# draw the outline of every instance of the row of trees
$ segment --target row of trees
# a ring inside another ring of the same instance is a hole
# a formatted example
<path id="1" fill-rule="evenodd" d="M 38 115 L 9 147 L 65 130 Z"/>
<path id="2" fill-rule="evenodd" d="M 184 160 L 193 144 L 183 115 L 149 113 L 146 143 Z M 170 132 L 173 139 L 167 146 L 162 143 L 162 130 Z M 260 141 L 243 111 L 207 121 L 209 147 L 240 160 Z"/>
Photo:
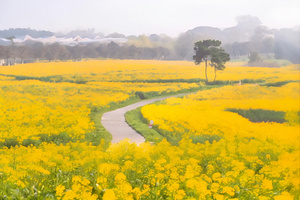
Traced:
<path id="1" fill-rule="evenodd" d="M 57 60 L 80 60 L 84 58 L 104 58 L 127 59 L 170 59 L 171 53 L 169 49 L 162 47 L 156 47 L 152 48 L 148 47 L 137 47 L 134 45 L 120 45 L 114 42 L 107 44 L 100 44 L 92 43 L 87 45 L 81 46 L 69 46 L 63 45 L 56 43 L 49 45 L 45 45 L 41 43 L 36 43 L 32 45 L 22 46 L 17 46 L 13 45 L 7 46 L 0 46 L 0 58 L 5 59 L 16 59 L 21 60 L 21 62 L 29 60 L 46 60 L 50 61 Z"/>

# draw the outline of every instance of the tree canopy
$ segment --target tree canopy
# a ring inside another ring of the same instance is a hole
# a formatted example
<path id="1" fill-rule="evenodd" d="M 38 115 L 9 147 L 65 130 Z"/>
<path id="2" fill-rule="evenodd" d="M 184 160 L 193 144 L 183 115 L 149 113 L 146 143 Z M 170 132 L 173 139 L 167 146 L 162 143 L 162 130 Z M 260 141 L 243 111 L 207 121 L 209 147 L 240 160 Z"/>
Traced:
<path id="1" fill-rule="evenodd" d="M 201 63 L 203 61 L 207 62 L 209 57 L 211 53 L 211 48 L 214 47 L 219 47 L 221 45 L 221 41 L 217 40 L 202 40 L 204 41 L 200 41 L 196 42 L 194 47 L 195 55 L 193 57 L 194 60 L 197 65 Z"/>
<path id="2" fill-rule="evenodd" d="M 194 50 L 195 54 L 193 57 L 193 59 L 196 65 L 198 65 L 202 62 L 205 62 L 205 69 L 206 83 L 208 83 L 207 71 L 208 61 L 210 61 L 210 66 L 214 68 L 215 72 L 215 76 L 214 81 L 215 83 L 216 75 L 216 71 L 219 70 L 224 70 L 225 68 L 225 63 L 230 60 L 230 58 L 229 54 L 225 52 L 225 51 L 221 46 L 220 48 L 221 42 L 222 41 L 216 40 L 202 40 L 204 41 L 199 41 L 194 44 Z"/>

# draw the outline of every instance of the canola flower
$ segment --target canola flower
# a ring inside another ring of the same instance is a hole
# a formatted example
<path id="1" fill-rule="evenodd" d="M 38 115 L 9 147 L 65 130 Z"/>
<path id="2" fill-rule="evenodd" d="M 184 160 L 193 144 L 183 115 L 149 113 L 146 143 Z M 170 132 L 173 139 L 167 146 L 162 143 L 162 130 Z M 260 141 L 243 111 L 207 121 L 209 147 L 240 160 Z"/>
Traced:
<path id="1" fill-rule="evenodd" d="M 170 61 L 148 60 L 90 60 L 92 61 L 76 62 L 62 62 L 40 63 L 35 63 L 18 65 L 11 67 L 2 67 L 0 73 L 4 75 L 9 75 L 35 77 L 49 77 L 50 80 L 55 81 L 65 80 L 72 81 L 99 81 L 103 82 L 108 81 L 134 81 L 139 80 L 143 81 L 152 80 L 176 80 L 201 79 L 205 81 L 204 64 L 196 66 L 193 62 L 187 61 Z M 218 72 L 217 80 L 224 81 L 255 80 L 263 80 L 269 82 L 277 82 L 289 80 L 299 80 L 299 65 L 291 65 L 278 68 L 256 67 L 250 67 L 242 66 L 242 63 L 226 63 L 226 70 Z M 213 79 L 214 73 L 213 68 L 208 68 L 209 72 L 209 80 Z"/>
<path id="2" fill-rule="evenodd" d="M 279 199 L 284 196 L 289 196 L 296 199 L 299 195 L 299 150 L 291 152 L 282 153 L 285 148 L 258 140 L 243 140 L 231 142 L 224 139 L 214 143 L 196 144 L 187 139 L 183 139 L 178 146 L 173 146 L 165 140 L 156 145 L 145 143 L 139 146 L 124 141 L 118 144 L 111 145 L 106 151 L 99 146 L 91 146 L 84 143 L 70 143 L 65 146 L 45 143 L 38 147 L 14 147 L 10 149 L 1 149 L 0 171 L 1 177 L 1 196 L 15 196 L 13 188 L 18 188 L 18 194 L 26 198 L 32 198 L 43 199 L 50 196 L 60 199 L 172 199 L 251 199 Z"/>
<path id="3" fill-rule="evenodd" d="M 0 82 L 0 139 L 3 140 L 6 138 L 16 138 L 21 144 L 25 139 L 39 140 L 40 135 L 51 135 L 66 134 L 72 138 L 77 139 L 84 138 L 86 133 L 94 130 L 94 124 L 90 118 L 91 111 L 109 107 L 109 103 L 119 103 L 135 96 L 135 92 L 140 91 L 145 93 L 154 92 L 158 94 L 178 91 L 180 90 L 200 87 L 195 83 L 167 83 L 163 84 L 155 83 L 141 83 L 137 84 L 133 83 L 93 82 L 86 84 L 64 83 L 47 83 L 36 80 L 15 81 L 13 80 L 9 81 L 5 80 Z"/>
<path id="4" fill-rule="evenodd" d="M 183 98 L 172 98 L 165 100 L 163 104 L 157 105 L 153 104 L 145 106 L 140 110 L 146 119 L 155 121 L 155 125 L 161 132 L 172 137 L 179 138 L 186 137 L 195 138 L 195 136 L 210 136 L 214 135 L 219 137 L 232 138 L 239 136 L 251 138 L 254 137 L 263 140 L 272 140 L 277 143 L 286 144 L 293 144 L 293 146 L 299 146 L 299 113 L 300 109 L 299 98 L 299 92 L 300 88 L 299 83 L 290 83 L 280 87 L 266 87 L 255 85 L 231 86 L 227 86 L 220 88 L 211 90 L 201 91 Z M 227 109 L 242 109 L 246 110 L 253 109 L 260 109 L 265 110 L 280 111 L 285 113 L 284 119 L 286 123 L 254 123 L 236 113 L 232 112 Z"/>
<path id="5" fill-rule="evenodd" d="M 230 86 L 201 92 L 182 98 L 171 98 L 158 105 L 149 105 L 142 108 L 142 113 L 147 120 L 154 119 L 155 127 L 171 138 L 180 138 L 178 145 L 173 145 L 165 140 L 157 144 L 145 143 L 137 146 L 126 141 L 111 145 L 106 149 L 103 144 L 96 146 L 78 141 L 59 145 L 52 143 L 42 143 L 38 146 L 20 146 L 4 147 L 0 149 L 0 197 L 4 199 L 129 199 L 139 200 L 158 199 L 215 199 L 219 200 L 254 199 L 300 199 L 299 148 L 299 83 L 290 83 L 280 87 L 265 87 L 256 85 Z M 28 76 L 37 78 L 48 77 L 51 82 L 32 80 L 18 81 L 15 77 L 0 76 L 0 132 L 1 142 L 12 137 L 17 137 L 20 142 L 29 139 L 40 141 L 39 134 L 54 134 L 65 133 L 74 138 L 81 138 L 87 132 L 95 128 L 89 116 L 93 109 L 102 109 L 112 103 L 118 103 L 134 96 L 136 91 L 163 93 L 198 87 L 196 83 L 150 83 L 142 82 L 134 83 L 133 80 L 160 80 L 204 78 L 201 67 L 195 67 L 192 62 L 158 61 L 92 61 L 76 63 L 71 62 L 57 63 L 39 63 L 0 68 L 0 73 L 18 76 Z M 299 69 L 295 65 L 281 68 L 265 68 L 229 67 L 218 75 L 218 80 L 236 81 L 246 79 L 273 81 L 299 81 Z M 264 109 L 284 112 L 285 123 L 254 123 L 236 113 L 225 110 L 229 109 Z M 213 141 L 194 142 L 201 137 L 219 136 Z"/>
<path id="6" fill-rule="evenodd" d="M 148 120 L 154 120 L 156 129 L 170 138 L 183 138 L 179 144 L 186 140 L 192 140 L 197 141 L 198 137 L 213 138 L 218 138 L 218 142 L 214 141 L 211 147 L 207 147 L 203 149 L 202 153 L 206 155 L 203 159 L 207 160 L 206 173 L 212 180 L 210 191 L 216 194 L 210 193 L 214 199 L 231 199 L 228 197 L 238 197 L 244 199 L 254 198 L 261 199 L 299 199 L 299 183 L 300 177 L 299 152 L 300 113 L 299 95 L 300 87 L 299 83 L 290 83 L 280 87 L 265 87 L 257 85 L 229 86 L 211 90 L 201 91 L 195 94 L 189 95 L 183 98 L 174 98 L 168 99 L 159 104 L 153 104 L 142 107 L 141 111 L 144 117 Z M 280 111 L 285 113 L 285 123 L 266 122 L 255 123 L 244 117 L 236 113 L 231 112 L 228 108 L 243 109 L 256 109 Z M 274 195 L 280 193 L 278 189 L 285 184 L 288 179 L 294 190 L 289 187 L 288 191 L 282 191 L 282 195 Z M 188 187 L 191 188 L 195 187 L 192 181 L 188 181 Z M 239 184 L 235 185 L 229 184 L 233 181 L 239 179 Z M 241 189 L 252 190 L 241 195 Z M 189 151 L 194 151 L 191 147 Z M 226 171 L 226 169 L 231 169 L 231 171 Z M 223 149 L 220 145 L 223 144 Z"/>

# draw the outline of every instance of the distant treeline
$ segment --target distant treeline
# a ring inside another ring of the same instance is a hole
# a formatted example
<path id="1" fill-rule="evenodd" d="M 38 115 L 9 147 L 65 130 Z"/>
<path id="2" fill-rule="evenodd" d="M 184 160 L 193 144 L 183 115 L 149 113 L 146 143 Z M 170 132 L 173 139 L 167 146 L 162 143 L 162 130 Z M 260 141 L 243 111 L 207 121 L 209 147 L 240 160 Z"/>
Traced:
<path id="1" fill-rule="evenodd" d="M 130 43 L 120 44 L 113 42 L 106 44 L 92 43 L 85 45 L 70 46 L 57 43 L 46 45 L 42 43 L 36 43 L 29 45 L 18 45 L 0 46 L 0 65 L 10 65 L 16 63 L 34 62 L 38 60 L 46 60 L 50 61 L 59 60 L 79 60 L 87 58 L 137 59 L 175 60 L 192 60 L 193 53 L 193 44 L 192 39 L 190 42 L 184 41 L 188 44 L 182 44 L 178 41 L 173 41 L 173 45 L 167 45 L 159 46 L 158 44 L 146 46 L 135 45 Z M 256 52 L 263 58 L 268 58 L 285 59 L 295 63 L 300 63 L 300 49 L 297 45 L 283 39 L 266 38 L 265 40 L 259 41 L 237 42 L 224 44 L 223 47 L 230 55 L 231 59 L 249 56 L 251 52 Z"/>
<path id="2" fill-rule="evenodd" d="M 13 62 L 12 59 L 18 63 L 23 62 L 33 62 L 37 60 L 46 60 L 50 61 L 59 60 L 80 60 L 86 58 L 102 58 L 125 59 L 155 59 L 160 60 L 167 59 L 171 59 L 171 53 L 169 49 L 162 47 L 157 47 L 153 48 L 147 47 L 137 47 L 133 45 L 119 45 L 113 41 L 108 44 L 90 44 L 82 46 L 71 46 L 63 45 L 56 43 L 49 45 L 45 45 L 41 43 L 37 43 L 33 45 L 27 46 L 0 46 L 0 58 Z"/>
<path id="3" fill-rule="evenodd" d="M 220 40 L 225 51 L 229 53 L 232 59 L 246 58 L 251 55 L 258 55 L 259 60 L 268 59 L 285 59 L 295 63 L 300 63 L 300 29 L 271 29 L 262 25 L 260 20 L 256 17 L 250 16 L 243 16 L 237 19 L 238 24 L 236 26 L 224 29 L 202 26 L 189 30 L 175 38 L 163 34 L 159 35 L 156 34 L 135 36 L 126 36 L 122 34 L 116 33 L 105 36 L 100 33 L 95 33 L 94 30 L 77 31 L 73 31 L 65 35 L 61 35 L 61 37 L 70 37 L 74 38 L 77 35 L 88 38 L 96 38 L 94 37 L 124 39 L 128 42 L 123 43 L 119 43 L 114 40 L 109 43 L 101 43 L 97 42 L 93 43 L 80 44 L 71 46 L 61 43 L 44 44 L 40 42 L 32 41 L 22 44 L 14 44 L 13 37 L 18 38 L 27 34 L 33 37 L 47 37 L 55 35 L 60 35 L 47 31 L 37 31 L 29 29 L 11 29 L 4 31 L 0 31 L 0 38 L 6 38 L 5 45 L 0 43 L 0 65 L 18 62 L 33 62 L 37 60 L 79 60 L 85 58 L 102 58 L 125 59 L 148 59 L 171 60 L 192 60 L 194 52 L 194 43 L 200 40 L 213 39 Z M 7 38 L 12 38 L 11 44 Z"/>

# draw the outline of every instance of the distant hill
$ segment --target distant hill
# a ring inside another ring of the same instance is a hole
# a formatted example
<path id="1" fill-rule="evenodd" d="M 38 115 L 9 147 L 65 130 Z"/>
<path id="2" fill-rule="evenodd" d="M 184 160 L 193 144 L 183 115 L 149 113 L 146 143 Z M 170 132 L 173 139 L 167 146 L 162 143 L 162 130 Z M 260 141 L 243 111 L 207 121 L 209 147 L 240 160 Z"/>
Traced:
<path id="1" fill-rule="evenodd" d="M 197 41 L 207 39 L 213 39 L 220 40 L 223 44 L 239 42 L 245 42 L 249 41 L 255 32 L 256 29 L 262 24 L 260 20 L 256 17 L 252 16 L 241 16 L 237 18 L 237 25 L 233 27 L 226 28 L 222 30 L 218 28 L 205 26 L 201 26 L 191 29 L 179 36 L 176 47 L 177 52 L 182 59 L 187 59 L 187 60 L 191 59 L 194 52 L 191 46 Z"/>
<path id="2" fill-rule="evenodd" d="M 17 38 L 24 37 L 27 35 L 28 35 L 34 38 L 45 37 L 49 37 L 54 36 L 54 33 L 49 31 L 41 30 L 35 30 L 28 28 L 10 28 L 12 29 L 4 30 L 0 30 L 0 38 L 4 38 L 11 37 L 13 36 Z"/>
<path id="3" fill-rule="evenodd" d="M 97 37 L 97 36 L 102 38 L 103 37 L 105 36 L 101 33 L 95 33 L 95 30 L 93 29 L 88 29 L 86 30 L 73 30 L 65 34 L 63 33 L 55 33 L 55 36 L 60 37 L 65 37 L 69 38 L 71 37 L 73 38 L 79 36 L 82 38 L 93 38 L 93 39 Z"/>
<path id="4" fill-rule="evenodd" d="M 247 15 L 245 16 L 240 16 L 236 18 L 237 22 L 237 24 L 236 26 L 227 28 L 222 31 L 222 33 L 224 36 L 225 37 L 223 43 L 242 42 L 244 42 L 249 41 L 251 37 L 254 33 L 257 28 L 258 27 L 262 25 L 262 23 L 259 18 L 253 16 Z"/>

